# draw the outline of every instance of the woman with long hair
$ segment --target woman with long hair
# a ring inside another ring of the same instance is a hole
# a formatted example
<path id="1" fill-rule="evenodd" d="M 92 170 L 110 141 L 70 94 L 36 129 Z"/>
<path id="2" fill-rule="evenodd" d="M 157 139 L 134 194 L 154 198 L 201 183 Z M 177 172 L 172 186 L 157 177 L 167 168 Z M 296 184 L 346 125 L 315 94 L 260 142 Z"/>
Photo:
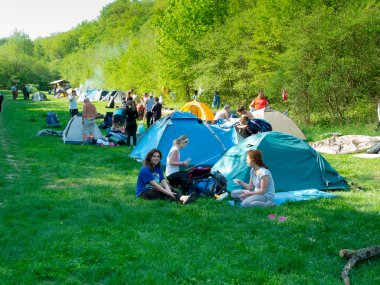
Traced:
<path id="1" fill-rule="evenodd" d="M 188 167 L 191 159 L 188 159 L 184 161 L 180 161 L 180 150 L 186 147 L 189 143 L 189 139 L 186 135 L 182 135 L 173 141 L 173 145 L 169 152 L 167 157 L 166 168 L 166 176 L 171 187 L 179 187 L 185 192 L 187 191 L 186 187 L 186 183 L 188 179 L 188 172 L 184 170 L 181 171 L 180 167 Z"/>
<path id="2" fill-rule="evenodd" d="M 167 183 L 163 174 L 161 167 L 161 162 L 162 154 L 160 150 L 156 149 L 151 149 L 148 153 L 144 161 L 144 166 L 140 170 L 137 181 L 136 190 L 136 196 L 140 198 L 151 200 L 156 199 L 175 201 L 183 204 L 187 204 L 196 201 L 196 195 L 192 195 L 186 196 L 180 194 L 172 190 Z"/>
<path id="3" fill-rule="evenodd" d="M 234 182 L 242 186 L 243 190 L 235 190 L 231 192 L 231 197 L 236 200 L 240 200 L 242 208 L 253 207 L 261 207 L 272 206 L 275 204 L 271 201 L 275 198 L 275 188 L 273 178 L 268 168 L 264 163 L 262 159 L 262 155 L 261 151 L 257 150 L 250 150 L 247 154 L 247 163 L 251 168 L 250 175 L 250 179 L 249 183 L 245 183 L 245 182 L 239 179 L 234 179 Z"/>

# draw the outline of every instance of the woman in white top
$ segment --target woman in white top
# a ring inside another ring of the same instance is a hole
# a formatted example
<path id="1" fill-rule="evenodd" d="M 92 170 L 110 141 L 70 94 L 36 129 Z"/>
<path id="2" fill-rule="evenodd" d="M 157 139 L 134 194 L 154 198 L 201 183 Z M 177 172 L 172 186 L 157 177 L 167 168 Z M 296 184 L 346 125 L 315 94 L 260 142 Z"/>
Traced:
<path id="1" fill-rule="evenodd" d="M 173 145 L 168 154 L 166 164 L 166 176 L 170 186 L 175 187 L 180 186 L 183 192 L 187 192 L 186 186 L 188 178 L 188 171 L 180 171 L 180 167 L 188 167 L 190 160 L 182 161 L 180 159 L 180 150 L 187 146 L 189 140 L 187 136 L 183 135 L 173 141 Z"/>
<path id="2" fill-rule="evenodd" d="M 234 182 L 242 186 L 243 190 L 235 190 L 231 192 L 231 196 L 233 199 L 240 200 L 242 207 L 255 207 L 253 206 L 261 207 L 272 206 L 275 204 L 271 201 L 275 198 L 275 188 L 273 178 L 270 172 L 267 167 L 262 160 L 262 155 L 261 151 L 257 150 L 250 150 L 247 154 L 247 164 L 251 167 L 250 176 L 250 180 L 248 184 L 239 179 L 235 179 Z"/>

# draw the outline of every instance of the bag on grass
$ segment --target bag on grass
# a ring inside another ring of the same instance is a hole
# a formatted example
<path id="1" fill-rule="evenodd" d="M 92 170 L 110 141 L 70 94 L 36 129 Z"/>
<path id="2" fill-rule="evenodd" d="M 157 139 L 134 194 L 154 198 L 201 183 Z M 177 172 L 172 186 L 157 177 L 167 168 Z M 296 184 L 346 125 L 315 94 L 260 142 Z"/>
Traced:
<path id="1" fill-rule="evenodd" d="M 193 178 L 190 184 L 190 190 L 191 192 L 195 192 L 199 195 L 201 196 L 205 196 L 214 197 L 215 195 L 219 195 L 225 192 L 226 192 L 227 182 L 226 178 L 220 173 L 219 172 L 215 172 L 205 177 Z"/>
<path id="2" fill-rule="evenodd" d="M 57 114 L 53 112 L 48 112 L 47 115 L 46 119 L 47 125 L 47 127 L 60 127 L 61 125 L 58 118 Z"/>

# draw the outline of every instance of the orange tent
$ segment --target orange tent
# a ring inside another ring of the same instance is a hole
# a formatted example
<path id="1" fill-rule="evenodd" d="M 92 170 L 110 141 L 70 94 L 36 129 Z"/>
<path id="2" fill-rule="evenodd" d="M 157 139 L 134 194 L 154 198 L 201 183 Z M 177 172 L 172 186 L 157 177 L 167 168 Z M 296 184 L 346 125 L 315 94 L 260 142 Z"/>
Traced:
<path id="1" fill-rule="evenodd" d="M 192 113 L 194 115 L 200 118 L 201 120 L 206 121 L 206 120 L 211 121 L 214 119 L 214 115 L 210 108 L 205 104 L 196 100 L 192 100 L 194 101 L 187 102 L 184 106 L 180 108 L 180 111 Z"/>

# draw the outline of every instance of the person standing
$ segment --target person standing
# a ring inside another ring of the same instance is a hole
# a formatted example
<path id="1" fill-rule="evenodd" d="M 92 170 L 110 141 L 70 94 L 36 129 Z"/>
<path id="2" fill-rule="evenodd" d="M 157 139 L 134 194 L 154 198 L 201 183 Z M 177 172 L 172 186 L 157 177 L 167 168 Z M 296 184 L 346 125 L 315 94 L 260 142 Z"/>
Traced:
<path id="1" fill-rule="evenodd" d="M 220 105 L 221 101 L 220 96 L 218 92 L 219 91 L 215 91 L 213 95 L 212 107 L 218 109 L 220 108 Z"/>
<path id="2" fill-rule="evenodd" d="M 71 94 L 70 92 L 68 97 L 69 103 L 69 107 L 70 117 L 74 117 L 73 116 L 78 114 L 77 99 L 77 95 L 75 90 L 72 90 Z"/>
<path id="3" fill-rule="evenodd" d="M 153 115 L 152 110 L 154 104 L 153 93 L 150 93 L 149 96 L 149 98 L 147 99 L 145 104 L 146 112 L 147 127 L 149 128 L 152 123 L 152 119 Z"/>
<path id="4" fill-rule="evenodd" d="M 2 112 L 2 104 L 4 100 L 4 96 L 0 93 L 0 112 Z"/>
<path id="5" fill-rule="evenodd" d="M 193 100 L 197 100 L 198 98 L 198 90 L 194 90 L 193 93 L 192 101 Z"/>
<path id="6" fill-rule="evenodd" d="M 241 200 L 241 207 L 245 208 L 252 207 L 263 207 L 272 206 L 275 204 L 271 201 L 275 198 L 275 187 L 273 178 L 268 168 L 264 163 L 262 159 L 262 154 L 260 150 L 249 150 L 247 154 L 247 163 L 250 168 L 251 166 L 250 175 L 250 179 L 249 183 L 245 183 L 245 182 L 239 179 L 234 179 L 234 182 L 242 186 L 243 190 L 235 190 L 231 192 L 231 197 L 236 200 Z"/>
<path id="7" fill-rule="evenodd" d="M 17 100 L 18 94 L 17 84 L 15 84 L 11 87 L 11 91 L 13 96 L 13 100 Z"/>
<path id="8" fill-rule="evenodd" d="M 83 128 L 82 132 L 83 138 L 84 141 L 87 138 L 94 138 L 95 130 L 95 125 L 96 123 L 95 119 L 97 115 L 97 111 L 95 106 L 92 104 L 88 98 L 85 98 L 84 101 L 82 117 L 82 122 Z"/>
<path id="9" fill-rule="evenodd" d="M 23 99 L 26 100 L 27 100 L 29 96 L 28 95 L 28 91 L 26 86 L 25 83 L 22 87 L 22 90 L 21 88 L 23 95 Z"/>
<path id="10" fill-rule="evenodd" d="M 126 116 L 125 129 L 128 137 L 127 138 L 127 144 L 129 147 L 131 136 L 133 139 L 133 146 L 135 147 L 137 143 L 137 135 L 136 137 L 137 129 L 137 124 L 136 119 L 138 118 L 138 114 L 135 106 L 134 101 L 130 100 L 127 101 Z"/>
<path id="11" fill-rule="evenodd" d="M 159 101 L 159 98 L 155 97 L 154 102 L 155 100 L 155 103 L 152 108 L 153 118 L 153 123 L 154 123 L 160 119 L 162 115 L 162 105 Z"/>
<path id="12" fill-rule="evenodd" d="M 252 112 L 256 110 L 262 109 L 267 107 L 268 103 L 267 99 L 266 99 L 263 91 L 261 89 L 258 93 L 258 94 L 257 98 L 253 99 L 249 107 L 250 107 L 250 111 Z"/>

